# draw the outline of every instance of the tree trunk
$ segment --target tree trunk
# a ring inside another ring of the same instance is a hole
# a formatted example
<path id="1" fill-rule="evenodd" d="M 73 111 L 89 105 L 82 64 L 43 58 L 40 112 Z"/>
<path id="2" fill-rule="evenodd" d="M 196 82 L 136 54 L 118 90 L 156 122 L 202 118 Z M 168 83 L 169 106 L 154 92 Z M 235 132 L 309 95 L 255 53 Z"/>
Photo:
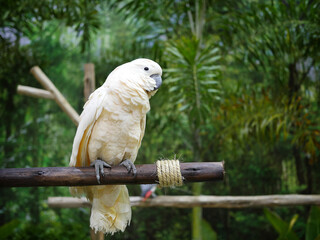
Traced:
<path id="1" fill-rule="evenodd" d="M 307 189 L 301 191 L 301 193 L 308 193 L 310 189 L 309 190 L 311 183 L 308 178 L 307 180 L 306 177 L 306 172 L 308 175 L 308 161 L 303 161 L 305 160 L 301 158 L 301 149 L 298 144 L 295 144 L 292 148 L 292 152 L 295 160 L 296 172 L 299 185 L 307 185 Z M 298 73 L 296 67 L 296 62 L 289 64 L 288 68 L 289 70 L 289 79 L 288 83 L 289 93 L 289 105 L 297 99 L 300 88 L 299 78 Z M 294 125 L 292 131 L 294 135 L 297 127 L 295 126 Z M 298 103 L 297 110 L 298 110 L 300 106 Z M 306 170 L 305 172 L 305 168 L 306 166 Z"/>

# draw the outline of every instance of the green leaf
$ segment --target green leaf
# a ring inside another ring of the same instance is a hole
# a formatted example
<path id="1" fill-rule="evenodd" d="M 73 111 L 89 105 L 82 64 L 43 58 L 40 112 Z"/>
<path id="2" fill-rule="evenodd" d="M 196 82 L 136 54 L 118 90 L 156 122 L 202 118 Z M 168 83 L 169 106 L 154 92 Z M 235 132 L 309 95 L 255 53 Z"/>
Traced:
<path id="1" fill-rule="evenodd" d="M 290 221 L 289 225 L 289 229 L 287 230 L 292 231 L 290 230 L 294 227 L 293 226 L 298 218 L 298 214 L 295 214 Z"/>
<path id="2" fill-rule="evenodd" d="M 181 78 L 179 77 L 174 78 L 166 79 L 165 82 L 166 84 L 176 82 L 181 80 Z"/>
<path id="3" fill-rule="evenodd" d="M 15 219 L 5 224 L 0 227 L 0 233 L 1 239 L 6 239 L 8 236 L 12 235 L 12 234 L 17 227 L 20 223 L 21 222 L 17 219 Z"/>
<path id="4" fill-rule="evenodd" d="M 188 104 L 186 104 L 182 106 L 179 108 L 179 111 L 183 112 L 185 110 L 191 106 Z"/>
<path id="5" fill-rule="evenodd" d="M 217 81 L 202 81 L 201 84 L 206 85 L 211 85 L 209 84 L 214 85 L 219 84 L 219 82 Z"/>
<path id="6" fill-rule="evenodd" d="M 316 206 L 312 206 L 310 212 L 309 217 L 307 221 L 306 232 L 306 240 L 311 240 L 320 239 L 320 207 Z"/>
<path id="7" fill-rule="evenodd" d="M 280 234 L 288 228 L 288 227 L 287 223 L 284 222 L 280 217 L 280 216 L 273 212 L 268 209 L 264 209 L 264 212 L 266 216 L 269 221 L 273 226 L 278 233 Z"/>
<path id="8" fill-rule="evenodd" d="M 291 229 L 295 222 L 298 217 L 298 215 L 296 215 L 291 219 L 290 224 L 287 223 L 281 219 L 279 215 L 265 208 L 264 211 L 265 214 L 267 218 L 274 228 L 279 234 L 279 238 L 277 239 L 299 240 L 299 239 L 297 236 Z"/>
<path id="9" fill-rule="evenodd" d="M 216 89 L 208 89 L 207 91 L 211 93 L 218 93 L 220 91 Z"/>
<path id="10" fill-rule="evenodd" d="M 217 56 L 213 57 L 207 60 L 206 63 L 207 64 L 212 64 L 221 58 L 221 56 Z"/>
<path id="11" fill-rule="evenodd" d="M 173 92 L 179 89 L 179 86 L 174 86 L 170 88 L 169 91 L 169 92 Z"/>
<path id="12" fill-rule="evenodd" d="M 205 240 L 216 240 L 217 238 L 217 233 L 213 230 L 211 226 L 206 220 L 202 219 L 201 225 L 202 235 L 202 239 Z"/>
<path id="13" fill-rule="evenodd" d="M 203 66 L 199 68 L 199 71 L 212 71 L 216 70 L 221 69 L 221 66 L 217 65 L 212 65 L 214 66 Z"/>
<path id="14" fill-rule="evenodd" d="M 168 80 L 168 85 L 172 88 L 169 88 L 169 92 L 179 92 L 185 103 L 188 103 L 188 106 L 184 105 L 179 109 L 185 110 L 186 109 L 190 110 L 189 121 L 198 124 L 210 116 L 211 110 L 207 111 L 213 104 L 216 98 L 214 98 L 215 94 L 207 94 L 210 93 L 216 93 L 221 92 L 216 88 L 220 87 L 219 82 L 215 80 L 220 76 L 219 66 L 212 63 L 216 61 L 221 57 L 216 54 L 218 50 L 211 45 L 202 44 L 200 45 L 198 40 L 192 37 L 193 38 L 182 37 L 182 38 L 169 42 L 165 54 L 168 65 L 164 71 Z M 173 101 L 177 94 L 172 94 L 171 100 Z M 175 87 L 169 84 L 174 82 Z"/>

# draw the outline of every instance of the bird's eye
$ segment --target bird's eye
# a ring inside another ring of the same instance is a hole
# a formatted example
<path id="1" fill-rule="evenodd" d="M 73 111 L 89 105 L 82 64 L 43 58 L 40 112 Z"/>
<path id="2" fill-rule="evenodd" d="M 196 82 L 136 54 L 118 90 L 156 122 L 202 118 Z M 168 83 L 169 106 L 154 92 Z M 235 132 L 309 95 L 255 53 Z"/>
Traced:
<path id="1" fill-rule="evenodd" d="M 150 69 L 147 67 L 145 67 L 144 70 L 147 71 Z"/>

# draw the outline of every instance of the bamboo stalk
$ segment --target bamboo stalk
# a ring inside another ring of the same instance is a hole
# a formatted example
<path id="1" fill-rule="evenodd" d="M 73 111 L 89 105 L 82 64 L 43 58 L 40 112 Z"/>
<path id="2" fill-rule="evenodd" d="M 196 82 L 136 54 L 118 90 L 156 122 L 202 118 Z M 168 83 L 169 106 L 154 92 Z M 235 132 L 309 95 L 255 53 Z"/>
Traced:
<path id="1" fill-rule="evenodd" d="M 18 85 L 17 89 L 17 93 L 23 95 L 29 96 L 37 98 L 54 99 L 54 97 L 52 93 L 48 91 L 45 90 L 32 87 L 20 85 Z"/>
<path id="2" fill-rule="evenodd" d="M 273 207 L 288 206 L 311 205 L 320 205 L 320 195 L 310 195 L 291 194 L 287 195 L 272 195 L 250 196 L 178 196 L 160 196 L 143 201 L 142 197 L 134 196 L 130 198 L 131 205 L 137 207 L 164 207 L 187 208 L 197 207 L 210 208 L 224 208 L 231 209 L 250 208 Z M 84 198 L 60 197 L 48 197 L 48 203 L 49 207 L 56 208 L 69 208 L 90 207 L 91 203 Z"/>
<path id="3" fill-rule="evenodd" d="M 93 167 L 84 167 L 80 168 L 70 167 L 48 167 L 46 168 L 16 168 L 0 169 L 0 187 L 20 187 L 43 186 L 77 186 L 98 185 L 94 169 Z M 115 166 L 110 169 L 108 168 L 104 169 L 105 174 L 101 178 L 101 185 L 116 184 L 149 184 L 158 182 L 156 164 L 146 164 L 142 165 L 136 165 L 137 172 L 136 177 L 128 173 L 125 167 L 121 166 Z M 222 180 L 224 176 L 224 167 L 222 162 L 205 162 L 201 163 L 195 162 L 197 163 L 180 163 L 180 170 L 185 182 L 207 181 Z"/>
<path id="4" fill-rule="evenodd" d="M 34 66 L 30 71 L 33 75 L 40 83 L 44 88 L 51 92 L 54 97 L 54 99 L 59 106 L 69 117 L 73 121 L 75 125 L 78 125 L 79 121 L 79 116 L 78 114 L 72 107 L 69 103 L 55 86 L 45 74 L 38 66 Z"/>

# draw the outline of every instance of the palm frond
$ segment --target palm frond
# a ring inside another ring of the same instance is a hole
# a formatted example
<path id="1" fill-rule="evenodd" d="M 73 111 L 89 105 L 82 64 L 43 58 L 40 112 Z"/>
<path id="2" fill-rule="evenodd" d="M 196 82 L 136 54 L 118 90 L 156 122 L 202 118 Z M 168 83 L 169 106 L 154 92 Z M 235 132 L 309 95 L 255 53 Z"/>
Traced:
<path id="1" fill-rule="evenodd" d="M 166 61 L 168 62 L 168 67 L 164 70 L 167 80 L 164 84 L 170 85 L 169 90 L 171 93 L 172 102 L 177 104 L 180 100 L 182 102 L 179 106 L 179 110 L 187 113 L 190 119 L 199 123 L 203 121 L 208 115 L 214 102 L 220 94 L 220 82 L 219 84 L 220 67 L 217 62 L 221 58 L 218 54 L 218 49 L 211 45 L 205 46 L 196 39 L 194 38 L 183 38 L 169 42 L 165 52 Z"/>

